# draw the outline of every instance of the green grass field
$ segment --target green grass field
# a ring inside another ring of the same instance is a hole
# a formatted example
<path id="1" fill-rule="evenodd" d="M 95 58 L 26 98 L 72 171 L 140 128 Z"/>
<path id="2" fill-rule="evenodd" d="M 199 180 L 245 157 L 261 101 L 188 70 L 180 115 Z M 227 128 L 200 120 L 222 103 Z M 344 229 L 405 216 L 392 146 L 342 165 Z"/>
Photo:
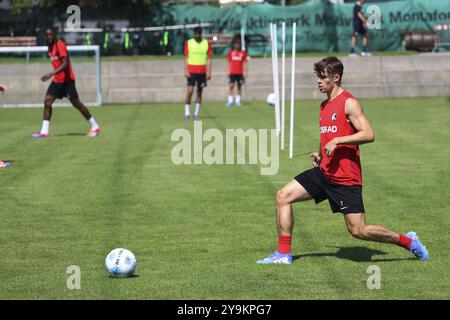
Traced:
<path id="1" fill-rule="evenodd" d="M 259 266 L 255 261 L 268 255 L 276 246 L 274 211 L 274 193 L 297 173 L 310 167 L 309 153 L 318 146 L 318 101 L 299 102 L 296 110 L 295 157 L 289 161 L 287 152 L 282 152 L 278 175 L 262 176 L 258 165 L 173 165 L 170 156 L 175 143 L 170 140 L 172 131 L 177 128 L 193 128 L 193 121 L 182 120 L 182 104 L 110 106 L 91 109 L 103 128 L 102 134 L 93 140 L 86 137 L 87 125 L 77 112 L 66 107 L 54 110 L 51 139 L 32 140 L 29 135 L 40 128 L 41 109 L 0 109 L 0 159 L 13 161 L 13 167 L 0 170 L 0 246 L 3 270 L 0 274 L 0 299 L 336 299 L 450 299 L 450 205 L 449 201 L 450 171 L 450 107 L 447 98 L 363 100 L 363 105 L 376 133 L 376 142 L 362 147 L 365 203 L 368 223 L 382 224 L 399 232 L 416 231 L 430 251 L 431 261 L 419 262 L 405 250 L 395 246 L 365 242 L 354 239 L 348 234 L 341 215 L 331 215 L 327 202 L 316 206 L 313 202 L 295 204 L 296 226 L 294 230 L 293 254 L 302 256 L 290 266 Z M 269 128 L 273 126 L 273 109 L 260 102 L 252 102 L 241 108 L 227 108 L 221 103 L 206 103 L 202 111 L 203 128 Z M 125 279 L 108 278 L 103 265 L 106 254 L 115 247 L 130 248 L 138 258 L 137 276 Z M 77 264 L 81 270 L 81 290 L 66 289 L 66 267 Z M 368 290 L 366 269 L 372 265 L 380 266 L 382 278 L 380 290 Z"/>

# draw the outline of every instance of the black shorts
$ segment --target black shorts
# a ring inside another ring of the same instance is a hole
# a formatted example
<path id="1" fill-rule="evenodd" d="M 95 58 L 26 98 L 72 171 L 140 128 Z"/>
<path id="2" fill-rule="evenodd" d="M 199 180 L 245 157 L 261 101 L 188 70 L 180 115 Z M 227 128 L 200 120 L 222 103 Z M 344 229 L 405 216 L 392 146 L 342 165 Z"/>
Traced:
<path id="1" fill-rule="evenodd" d="M 353 33 L 355 37 L 357 37 L 361 35 L 363 36 L 367 34 L 367 29 L 362 25 L 358 26 L 357 24 L 355 27 L 354 25 L 354 33 Z"/>
<path id="2" fill-rule="evenodd" d="M 319 167 L 317 167 L 305 171 L 296 176 L 294 179 L 302 185 L 314 199 L 316 203 L 319 203 L 327 199 L 328 199 L 332 212 L 335 213 L 340 212 L 345 214 L 350 213 L 365 213 L 362 195 L 362 186 L 358 185 L 353 186 L 339 185 L 330 183 L 324 176 Z"/>
<path id="3" fill-rule="evenodd" d="M 191 74 L 187 81 L 187 85 L 189 86 L 193 86 L 197 85 L 197 89 L 201 89 L 207 86 L 206 74 Z"/>
<path id="4" fill-rule="evenodd" d="M 239 74 L 229 74 L 229 83 L 232 84 L 237 83 L 238 86 L 242 86 L 245 82 L 243 75 Z"/>
<path id="5" fill-rule="evenodd" d="M 78 99 L 78 95 L 74 80 L 70 80 L 63 83 L 58 83 L 52 82 L 48 88 L 46 95 L 54 96 L 55 97 L 59 99 L 63 99 L 61 98 L 66 97 L 70 100 L 73 100 Z"/>

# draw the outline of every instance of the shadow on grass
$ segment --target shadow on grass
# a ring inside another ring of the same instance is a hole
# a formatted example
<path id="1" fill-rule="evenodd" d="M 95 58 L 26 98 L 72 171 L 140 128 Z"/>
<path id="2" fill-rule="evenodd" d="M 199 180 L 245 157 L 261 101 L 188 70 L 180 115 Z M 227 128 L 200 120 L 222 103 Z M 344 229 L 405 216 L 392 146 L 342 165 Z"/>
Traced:
<path id="1" fill-rule="evenodd" d="M 365 247 L 343 247 L 341 248 L 337 247 L 333 247 L 339 249 L 335 252 L 329 253 L 309 253 L 293 256 L 293 261 L 301 258 L 316 257 L 336 257 L 340 259 L 350 260 L 356 262 L 389 262 L 407 260 L 417 260 L 413 257 L 407 258 L 392 258 L 388 259 L 378 258 L 374 258 L 374 256 L 386 255 L 388 253 L 378 250 L 372 249 Z"/>
<path id="2" fill-rule="evenodd" d="M 114 279 L 125 279 L 136 278 L 141 277 L 137 274 L 133 274 L 133 275 L 126 277 L 119 277 L 108 275 L 109 278 Z"/>
<path id="3" fill-rule="evenodd" d="M 62 133 L 64 134 L 59 134 L 53 136 L 61 137 L 74 136 L 86 136 L 86 133 Z"/>

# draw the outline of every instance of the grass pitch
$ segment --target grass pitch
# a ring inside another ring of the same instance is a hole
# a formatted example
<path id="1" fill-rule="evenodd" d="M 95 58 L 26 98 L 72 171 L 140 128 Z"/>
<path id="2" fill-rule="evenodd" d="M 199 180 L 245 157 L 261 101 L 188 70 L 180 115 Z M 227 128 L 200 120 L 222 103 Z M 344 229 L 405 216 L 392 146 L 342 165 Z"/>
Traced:
<path id="1" fill-rule="evenodd" d="M 268 255 L 276 246 L 274 211 L 274 193 L 297 173 L 310 167 L 309 153 L 319 145 L 318 101 L 299 102 L 296 111 L 295 158 L 289 161 L 287 151 L 281 153 L 279 173 L 273 176 L 261 176 L 258 165 L 173 165 L 170 156 L 175 142 L 170 141 L 172 130 L 183 127 L 192 130 L 194 123 L 182 119 L 183 106 L 174 104 L 111 106 L 91 109 L 103 128 L 102 134 L 93 140 L 86 137 L 87 124 L 75 110 L 64 108 L 55 109 L 51 128 L 52 138 L 33 141 L 29 135 L 40 128 L 41 109 L 0 109 L 0 158 L 13 161 L 13 167 L 0 170 L 0 249 L 2 253 L 2 271 L 0 275 L 0 298 L 7 299 L 373 299 L 450 299 L 450 293 L 450 232 L 449 176 L 450 172 L 450 108 L 446 98 L 422 99 L 362 100 L 375 131 L 376 142 L 362 147 L 364 195 L 368 223 L 382 224 L 399 232 L 416 231 L 430 251 L 431 261 L 417 262 L 407 251 L 396 246 L 366 242 L 354 239 L 347 233 L 342 216 L 331 214 L 327 203 L 316 205 L 312 202 L 295 204 L 296 222 L 293 238 L 293 254 L 300 257 L 290 266 L 259 266 L 255 261 Z M 227 108 L 221 103 L 206 103 L 202 111 L 203 128 L 271 128 L 273 124 L 273 109 L 260 102 L 252 102 L 241 108 Z M 136 276 L 128 279 L 113 279 L 108 277 L 103 265 L 106 254 L 115 247 L 127 247 L 136 254 L 138 261 Z M 81 268 L 81 290 L 66 289 L 66 268 L 75 264 Z M 366 268 L 375 264 L 381 268 L 381 289 L 368 290 Z"/>

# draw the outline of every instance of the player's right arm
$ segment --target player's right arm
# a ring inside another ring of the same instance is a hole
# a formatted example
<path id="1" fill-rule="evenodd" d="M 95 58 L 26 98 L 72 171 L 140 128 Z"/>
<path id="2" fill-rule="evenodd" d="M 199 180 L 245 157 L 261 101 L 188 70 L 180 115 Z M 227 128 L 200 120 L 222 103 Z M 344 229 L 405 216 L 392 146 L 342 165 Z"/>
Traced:
<path id="1" fill-rule="evenodd" d="M 185 77 L 188 78 L 190 77 L 190 74 L 188 70 L 188 58 L 186 55 L 185 60 L 185 67 L 184 69 Z"/>
<path id="2" fill-rule="evenodd" d="M 68 59 L 69 58 L 66 57 L 62 58 L 63 63 L 58 68 L 51 72 L 41 77 L 41 80 L 44 82 L 51 78 L 52 77 L 56 74 L 57 74 L 67 69 L 68 67 Z"/>
<path id="3" fill-rule="evenodd" d="M 3 94 L 6 90 L 6 86 L 5 86 L 1 84 L 0 85 L 0 93 L 2 93 Z"/>
<path id="4" fill-rule="evenodd" d="M 228 70 L 230 70 L 231 64 L 231 50 L 229 50 L 226 56 L 226 59 L 228 63 Z"/>
<path id="5" fill-rule="evenodd" d="M 321 159 L 321 153 L 322 152 L 318 151 L 310 154 L 310 157 L 312 157 L 312 163 L 313 167 L 318 167 L 320 165 Z M 320 151 L 320 147 L 319 145 L 319 149 Z"/>
<path id="6" fill-rule="evenodd" d="M 185 55 L 184 72 L 186 78 L 188 79 L 190 76 L 190 74 L 188 68 L 188 53 L 189 55 L 188 49 L 188 45 L 186 40 L 185 45 L 184 51 Z"/>
<path id="7" fill-rule="evenodd" d="M 57 53 L 58 57 L 62 60 L 62 64 L 57 68 L 51 72 L 41 77 L 41 80 L 44 82 L 54 76 L 54 75 L 66 70 L 69 66 L 68 55 L 67 47 L 65 43 L 63 41 L 59 40 L 55 43 L 55 45 L 57 49 Z"/>

